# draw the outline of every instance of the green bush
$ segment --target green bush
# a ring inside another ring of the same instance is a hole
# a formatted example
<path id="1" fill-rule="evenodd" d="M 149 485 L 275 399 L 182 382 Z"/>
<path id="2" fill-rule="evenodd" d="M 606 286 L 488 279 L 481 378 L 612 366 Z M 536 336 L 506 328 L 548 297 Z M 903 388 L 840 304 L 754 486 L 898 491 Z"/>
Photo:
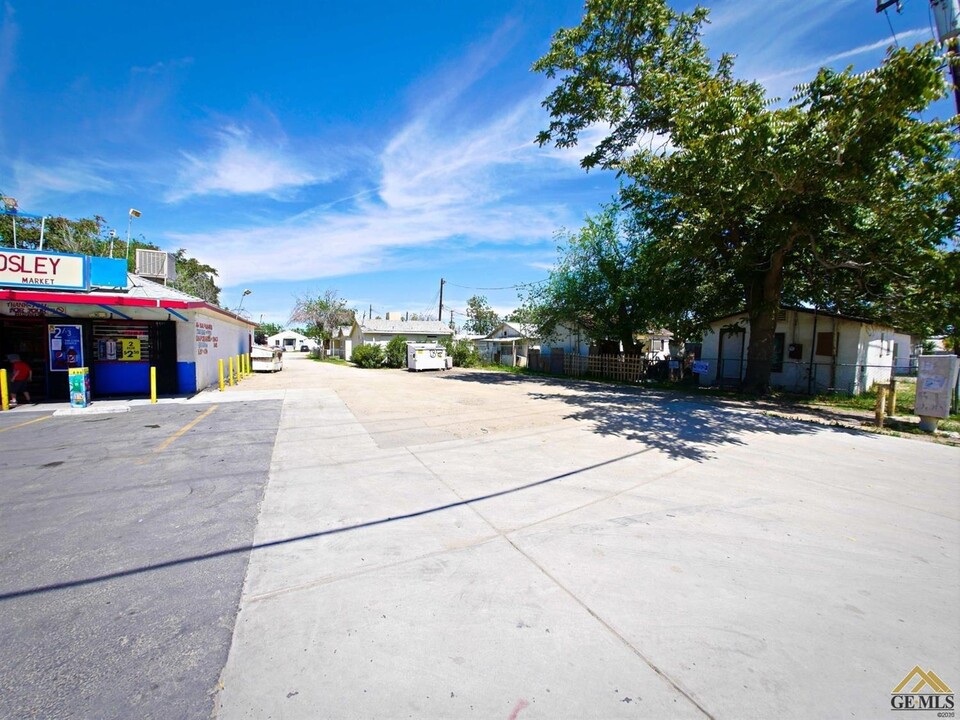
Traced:
<path id="1" fill-rule="evenodd" d="M 376 343 L 371 345 L 361 345 L 353 350 L 351 361 L 361 368 L 371 368 L 382 367 L 384 360 L 383 348 Z"/>
<path id="2" fill-rule="evenodd" d="M 398 368 L 405 367 L 407 362 L 407 341 L 404 335 L 399 335 L 392 338 L 386 346 L 385 358 L 384 361 L 387 366 L 393 368 Z"/>
<path id="3" fill-rule="evenodd" d="M 448 355 L 453 358 L 453 365 L 459 367 L 473 367 L 479 365 L 481 361 L 480 355 L 476 347 L 472 342 L 463 339 L 455 341 L 449 338 L 444 338 L 440 342 L 445 348 Z"/>

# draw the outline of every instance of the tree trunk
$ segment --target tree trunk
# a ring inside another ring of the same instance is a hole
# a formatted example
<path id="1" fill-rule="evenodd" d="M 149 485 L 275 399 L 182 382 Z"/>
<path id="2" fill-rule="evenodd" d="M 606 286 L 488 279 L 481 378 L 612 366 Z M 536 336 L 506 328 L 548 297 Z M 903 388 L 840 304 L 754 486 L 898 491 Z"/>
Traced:
<path id="1" fill-rule="evenodd" d="M 758 395 L 766 394 L 770 388 L 770 378 L 773 360 L 774 341 L 783 283 L 783 266 L 787 248 L 782 248 L 771 255 L 769 268 L 753 274 L 748 290 L 746 310 L 749 318 L 750 338 L 747 353 L 747 364 L 743 386 L 745 392 Z"/>
<path id="2" fill-rule="evenodd" d="M 635 354 L 635 343 L 634 334 L 635 328 L 631 325 L 629 314 L 624 300 L 618 304 L 617 321 L 619 338 L 623 349 L 623 353 L 629 355 Z"/>

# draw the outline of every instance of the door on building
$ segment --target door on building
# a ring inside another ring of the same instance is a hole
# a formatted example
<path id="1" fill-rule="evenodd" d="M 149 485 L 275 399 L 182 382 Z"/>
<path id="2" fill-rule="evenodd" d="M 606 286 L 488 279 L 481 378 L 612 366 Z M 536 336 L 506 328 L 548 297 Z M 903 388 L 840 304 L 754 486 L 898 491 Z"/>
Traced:
<path id="1" fill-rule="evenodd" d="M 33 399 L 45 399 L 50 396 L 46 334 L 46 323 L 44 319 L 9 319 L 0 320 L 0 356 L 5 360 L 7 355 L 13 353 L 18 354 L 22 360 L 30 365 L 32 370 L 32 380 L 28 389 Z"/>
<path id="2" fill-rule="evenodd" d="M 745 330 L 720 330 L 720 365 L 718 379 L 718 384 L 722 387 L 737 387 L 741 384 L 744 361 L 745 337 Z"/>

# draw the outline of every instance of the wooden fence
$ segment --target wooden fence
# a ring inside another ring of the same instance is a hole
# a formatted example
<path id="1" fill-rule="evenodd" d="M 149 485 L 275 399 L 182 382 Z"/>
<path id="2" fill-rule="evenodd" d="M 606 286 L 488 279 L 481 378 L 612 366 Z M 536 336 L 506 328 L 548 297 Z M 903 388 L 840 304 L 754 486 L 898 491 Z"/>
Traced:
<path id="1" fill-rule="evenodd" d="M 563 358 L 563 374 L 572 377 L 589 377 L 628 382 L 640 382 L 645 378 L 650 362 L 646 357 L 634 355 L 593 355 L 585 356 L 569 354 L 565 354 Z"/>

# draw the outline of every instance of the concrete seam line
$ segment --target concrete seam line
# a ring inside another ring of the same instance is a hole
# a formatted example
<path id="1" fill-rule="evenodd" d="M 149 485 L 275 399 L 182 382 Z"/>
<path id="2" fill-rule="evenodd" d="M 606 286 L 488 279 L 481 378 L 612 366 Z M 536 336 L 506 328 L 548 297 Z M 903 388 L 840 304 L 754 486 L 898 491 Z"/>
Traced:
<path id="1" fill-rule="evenodd" d="M 714 716 L 698 702 L 671 677 L 648 658 L 618 631 L 600 616 L 575 594 L 508 537 L 503 538 L 534 566 L 587 612 L 591 616 L 620 641 L 659 676 L 711 720 L 715 720 Z"/>
<path id="2" fill-rule="evenodd" d="M 530 555 L 522 549 L 503 531 L 498 528 L 475 507 L 474 503 L 467 503 L 468 507 L 531 564 L 573 600 L 578 605 L 599 623 L 660 677 L 698 709 L 703 715 L 711 720 L 715 720 L 713 716 L 672 678 L 649 659 L 636 647 L 606 621 L 602 618 L 582 600 L 541 565 Z M 464 500 L 461 495 L 411 451 L 411 455 L 429 472 L 458 498 Z M 644 483 L 639 484 L 621 492 L 626 492 Z M 669 474 L 678 471 L 683 468 L 678 468 Z M 622 493 L 615 493 L 612 497 Z M 643 452 L 652 450 L 649 448 Z"/>
<path id="3" fill-rule="evenodd" d="M 503 535 L 507 535 L 523 531 L 558 518 L 591 506 L 601 502 L 618 497 L 641 487 L 647 486 L 687 468 L 693 461 L 688 464 L 652 478 L 647 479 L 622 490 L 607 495 L 554 515 L 529 524 L 508 529 L 502 531 Z"/>
<path id="4" fill-rule="evenodd" d="M 19 428 L 40 422 L 49 419 L 54 416 L 48 415 L 38 418 L 34 419 L 21 423 L 0 429 L 0 433 Z"/>

